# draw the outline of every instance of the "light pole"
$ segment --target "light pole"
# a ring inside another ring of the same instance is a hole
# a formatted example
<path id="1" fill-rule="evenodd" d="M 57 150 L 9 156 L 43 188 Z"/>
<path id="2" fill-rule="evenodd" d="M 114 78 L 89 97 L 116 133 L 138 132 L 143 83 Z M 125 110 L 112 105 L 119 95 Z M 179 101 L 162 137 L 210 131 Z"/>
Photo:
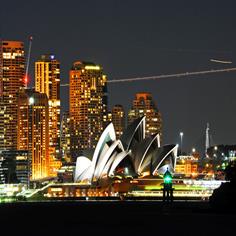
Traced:
<path id="1" fill-rule="evenodd" d="M 180 132 L 180 142 L 181 140 L 180 145 L 180 150 L 181 150 L 180 154 L 182 155 L 182 149 L 183 137 L 184 133 L 182 132 Z"/>

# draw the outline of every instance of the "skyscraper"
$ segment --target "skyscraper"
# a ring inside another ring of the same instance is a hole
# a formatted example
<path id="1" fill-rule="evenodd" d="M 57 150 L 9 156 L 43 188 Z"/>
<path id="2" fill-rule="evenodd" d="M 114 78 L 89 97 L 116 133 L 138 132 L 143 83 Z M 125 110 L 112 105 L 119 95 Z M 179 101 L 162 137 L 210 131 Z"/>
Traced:
<path id="1" fill-rule="evenodd" d="M 124 109 L 122 105 L 116 104 L 118 105 L 115 105 L 112 109 L 112 120 L 116 133 L 117 138 L 121 138 L 119 137 L 123 134 L 123 130 L 125 129 L 125 114 Z"/>
<path id="2" fill-rule="evenodd" d="M 60 144 L 62 155 L 62 157 L 66 158 L 70 157 L 70 118 L 69 113 L 68 111 L 63 113 L 61 123 L 61 127 L 60 134 L 61 132 L 60 139 Z"/>
<path id="3" fill-rule="evenodd" d="M 103 126 L 104 128 L 112 122 L 112 112 L 111 111 L 107 111 L 105 115 L 103 117 Z"/>
<path id="4" fill-rule="evenodd" d="M 6 184 L 19 183 L 23 184 L 27 187 L 29 187 L 30 183 L 31 167 L 31 152 L 30 152 L 26 150 L 2 150 L 4 151 L 0 151 L 0 184 Z"/>
<path id="5" fill-rule="evenodd" d="M 152 135 L 156 133 L 162 134 L 162 123 L 161 114 L 156 105 L 150 93 L 137 93 L 132 105 L 131 109 L 129 110 L 128 117 L 128 124 L 132 123 L 135 119 L 144 115 L 146 116 L 146 134 L 147 136 Z"/>
<path id="6" fill-rule="evenodd" d="M 40 59 L 35 63 L 35 91 L 46 94 L 48 98 L 49 108 L 49 147 L 50 159 L 54 159 L 59 153 L 60 133 L 60 62 L 56 59 L 54 55 L 50 54 L 51 55 L 42 55 Z"/>
<path id="7" fill-rule="evenodd" d="M 18 121 L 17 150 L 26 150 L 31 151 L 32 161 L 32 180 L 43 178 L 49 176 L 49 121 L 49 114 L 48 99 L 46 94 L 42 93 L 36 92 L 30 89 L 26 89 L 19 94 L 18 105 Z"/>
<path id="8" fill-rule="evenodd" d="M 24 80 L 25 74 L 25 65 L 24 46 L 23 42 L 17 41 L 4 41 L 0 40 L 0 149 L 5 150 L 15 150 L 17 146 L 17 99 L 19 91 L 24 88 L 26 80 Z"/>
<path id="9" fill-rule="evenodd" d="M 72 157 L 75 158 L 84 151 L 90 150 L 94 149 L 98 141 L 100 135 L 103 130 L 104 126 L 103 118 L 106 114 L 107 106 L 107 80 L 105 76 L 101 67 L 93 63 L 76 61 L 73 65 L 70 71 L 70 110 L 71 132 L 71 151 Z"/>

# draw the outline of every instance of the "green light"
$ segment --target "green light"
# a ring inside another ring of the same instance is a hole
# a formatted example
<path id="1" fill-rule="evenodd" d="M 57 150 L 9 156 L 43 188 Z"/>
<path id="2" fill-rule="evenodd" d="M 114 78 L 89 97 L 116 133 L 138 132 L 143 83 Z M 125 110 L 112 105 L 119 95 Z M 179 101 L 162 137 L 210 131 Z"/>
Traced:
<path id="1" fill-rule="evenodd" d="M 226 168 L 226 164 L 224 163 L 222 163 L 222 169 L 224 170 Z"/>
<path id="2" fill-rule="evenodd" d="M 172 176 L 170 172 L 168 171 L 168 167 L 167 170 L 164 175 L 164 184 L 172 184 Z"/>
<path id="3" fill-rule="evenodd" d="M 168 184 L 172 183 L 172 177 L 168 175 L 169 176 L 164 177 L 164 183 Z"/>

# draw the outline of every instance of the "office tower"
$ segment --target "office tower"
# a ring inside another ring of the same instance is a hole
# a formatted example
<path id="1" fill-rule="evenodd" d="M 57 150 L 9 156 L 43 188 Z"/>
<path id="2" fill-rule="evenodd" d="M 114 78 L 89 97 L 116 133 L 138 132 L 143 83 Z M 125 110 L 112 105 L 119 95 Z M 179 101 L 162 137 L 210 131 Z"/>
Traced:
<path id="1" fill-rule="evenodd" d="M 35 62 L 35 91 L 46 94 L 48 98 L 49 108 L 49 149 L 50 159 L 52 160 L 59 155 L 60 141 L 60 65 L 59 61 L 54 57 L 56 56 L 49 54 L 51 55 L 42 55 L 40 59 Z"/>
<path id="2" fill-rule="evenodd" d="M 158 109 L 150 93 L 137 93 L 134 100 L 133 101 L 132 107 L 129 111 L 128 116 L 128 124 L 132 123 L 135 119 L 144 115 L 146 116 L 146 134 L 147 136 L 152 135 L 158 132 L 161 136 L 162 134 L 162 123 L 161 114 Z"/>
<path id="3" fill-rule="evenodd" d="M 103 124 L 104 128 L 112 122 L 112 112 L 109 111 L 107 112 L 106 113 L 103 117 Z"/>
<path id="4" fill-rule="evenodd" d="M 63 113 L 61 123 L 61 127 L 60 134 L 61 132 L 60 139 L 60 144 L 62 156 L 65 159 L 70 158 L 70 120 L 69 111 L 67 111 Z"/>
<path id="5" fill-rule="evenodd" d="M 29 187 L 30 180 L 31 166 L 31 152 L 30 152 L 26 150 L 2 150 L 4 151 L 0 151 L 0 184 L 5 184 L 20 183 L 24 185 L 26 186 L 24 187 Z"/>
<path id="6" fill-rule="evenodd" d="M 125 129 L 125 114 L 124 109 L 122 105 L 116 104 L 118 105 L 115 105 L 112 109 L 112 120 L 116 133 L 117 138 L 121 138 L 119 137 L 123 134 L 123 130 Z"/>
<path id="7" fill-rule="evenodd" d="M 74 159 L 80 154 L 81 154 L 85 151 L 89 151 L 95 148 L 96 145 L 105 125 L 103 119 L 106 114 L 107 106 L 107 81 L 106 77 L 103 73 L 103 69 L 99 65 L 95 65 L 94 63 L 83 62 L 77 61 L 73 65 L 70 71 L 70 109 L 71 131 L 71 154 Z"/>
<path id="8" fill-rule="evenodd" d="M 32 159 L 32 180 L 43 178 L 49 176 L 49 124 L 49 114 L 48 99 L 46 94 L 37 92 L 30 89 L 26 89 L 19 94 L 18 105 L 18 123 L 17 146 L 17 150 L 26 150 L 31 151 Z"/>
<path id="9" fill-rule="evenodd" d="M 25 84 L 24 78 L 25 76 L 25 67 L 24 46 L 23 42 L 17 41 L 4 41 L 0 40 L 0 150 L 11 150 L 16 149 L 17 145 L 17 97 L 20 90 L 24 88 Z"/>

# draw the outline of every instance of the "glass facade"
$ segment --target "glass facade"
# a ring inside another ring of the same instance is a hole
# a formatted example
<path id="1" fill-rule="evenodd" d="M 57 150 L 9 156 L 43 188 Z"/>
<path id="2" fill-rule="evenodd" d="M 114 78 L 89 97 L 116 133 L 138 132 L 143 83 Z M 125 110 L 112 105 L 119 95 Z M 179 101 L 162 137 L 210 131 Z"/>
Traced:
<path id="1" fill-rule="evenodd" d="M 15 41 L 0 41 L 0 150 L 16 150 L 17 144 L 17 99 L 19 91 L 24 88 L 25 84 L 25 65 L 24 46 L 23 42 Z"/>
<path id="2" fill-rule="evenodd" d="M 132 123 L 135 120 L 139 117 L 146 116 L 146 136 L 155 135 L 153 134 L 159 133 L 162 138 L 162 121 L 161 114 L 156 105 L 150 93 L 137 93 L 132 105 L 131 109 L 129 110 L 128 117 L 128 124 Z"/>
<path id="3" fill-rule="evenodd" d="M 30 89 L 27 89 L 19 94 L 18 107 L 18 127 L 17 150 L 27 150 L 31 151 L 32 155 L 32 174 L 31 178 L 32 180 L 44 178 L 49 176 L 49 116 L 48 99 L 46 94 L 36 92 Z"/>
<path id="4" fill-rule="evenodd" d="M 102 68 L 100 66 L 93 63 L 84 62 L 76 61 L 73 65 L 70 71 L 70 111 L 71 133 L 71 141 L 70 143 L 71 147 L 70 149 L 72 158 L 76 158 L 77 156 L 85 151 L 89 151 L 94 149 L 102 132 L 105 125 L 103 119 L 106 114 L 107 110 L 107 79 L 103 72 Z"/>

